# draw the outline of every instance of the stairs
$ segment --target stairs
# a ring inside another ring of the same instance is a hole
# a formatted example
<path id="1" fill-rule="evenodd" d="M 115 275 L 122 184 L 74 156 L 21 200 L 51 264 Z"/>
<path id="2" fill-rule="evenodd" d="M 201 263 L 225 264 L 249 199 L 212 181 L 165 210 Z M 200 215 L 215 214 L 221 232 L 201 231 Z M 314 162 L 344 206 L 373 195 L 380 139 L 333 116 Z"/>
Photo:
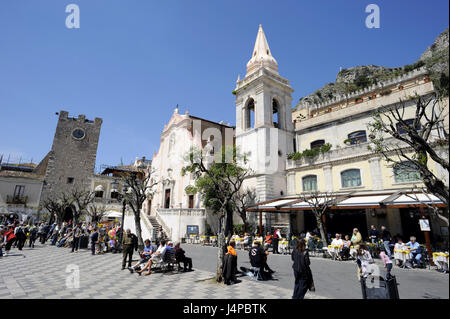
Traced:
<path id="1" fill-rule="evenodd" d="M 158 238 L 164 239 L 168 239 L 168 237 L 166 233 L 164 232 L 163 228 L 159 222 L 158 222 L 156 217 L 154 216 L 148 216 L 147 214 L 147 217 L 153 228 L 153 236 L 152 241 L 154 241 Z"/>

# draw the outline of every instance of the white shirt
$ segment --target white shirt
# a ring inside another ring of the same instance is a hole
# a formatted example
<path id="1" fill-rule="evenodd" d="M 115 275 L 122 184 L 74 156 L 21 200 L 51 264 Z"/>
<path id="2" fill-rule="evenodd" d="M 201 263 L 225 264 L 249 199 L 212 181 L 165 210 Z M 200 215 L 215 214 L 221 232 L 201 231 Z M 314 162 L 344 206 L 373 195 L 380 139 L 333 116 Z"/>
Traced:
<path id="1" fill-rule="evenodd" d="M 342 239 L 336 239 L 336 238 L 332 240 L 331 245 L 340 246 L 344 245 L 343 244 L 343 243 Z"/>

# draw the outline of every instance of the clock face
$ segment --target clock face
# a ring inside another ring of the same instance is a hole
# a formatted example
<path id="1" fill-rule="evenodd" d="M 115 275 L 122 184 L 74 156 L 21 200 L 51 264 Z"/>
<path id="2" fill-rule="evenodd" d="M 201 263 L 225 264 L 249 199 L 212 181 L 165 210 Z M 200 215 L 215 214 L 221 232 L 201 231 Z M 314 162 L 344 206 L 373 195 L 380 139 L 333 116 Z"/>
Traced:
<path id="1" fill-rule="evenodd" d="M 75 129 L 72 133 L 73 137 L 77 139 L 83 139 L 85 137 L 85 133 L 83 129 Z"/>

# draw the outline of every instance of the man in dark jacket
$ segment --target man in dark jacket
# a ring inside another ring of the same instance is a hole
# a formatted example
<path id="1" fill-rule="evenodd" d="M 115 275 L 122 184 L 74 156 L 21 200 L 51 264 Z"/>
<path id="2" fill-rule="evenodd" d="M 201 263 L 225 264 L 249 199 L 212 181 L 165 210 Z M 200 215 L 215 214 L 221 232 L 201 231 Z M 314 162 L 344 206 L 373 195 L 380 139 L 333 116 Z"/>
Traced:
<path id="1" fill-rule="evenodd" d="M 260 273 L 263 280 L 267 280 L 271 278 L 271 273 L 273 273 L 273 271 L 268 267 L 267 263 L 267 259 L 268 251 L 265 251 L 261 246 L 260 242 L 255 242 L 253 247 L 250 249 L 249 254 L 250 262 L 252 267 L 260 268 Z M 267 268 L 267 272 L 265 271 Z"/>
<path id="2" fill-rule="evenodd" d="M 127 262 L 127 256 L 128 258 L 128 269 L 129 267 L 130 269 L 132 260 L 133 250 L 137 250 L 138 246 L 137 237 L 136 235 L 132 234 L 130 229 L 127 229 L 125 234 L 123 234 L 123 238 L 122 243 L 123 249 L 122 270 L 124 270 Z"/>
<path id="3" fill-rule="evenodd" d="M 97 228 L 95 228 L 94 227 L 93 232 L 90 236 L 91 242 L 91 251 L 92 255 L 95 255 L 95 245 L 98 243 L 99 235 L 97 231 Z"/>
<path id="4" fill-rule="evenodd" d="M 303 299 L 308 289 L 312 289 L 312 275 L 309 267 L 310 263 L 309 256 L 306 249 L 306 242 L 302 239 L 298 241 L 296 248 L 292 253 L 291 257 L 293 261 L 293 268 L 295 280 L 294 292 L 292 298 L 293 299 Z"/>

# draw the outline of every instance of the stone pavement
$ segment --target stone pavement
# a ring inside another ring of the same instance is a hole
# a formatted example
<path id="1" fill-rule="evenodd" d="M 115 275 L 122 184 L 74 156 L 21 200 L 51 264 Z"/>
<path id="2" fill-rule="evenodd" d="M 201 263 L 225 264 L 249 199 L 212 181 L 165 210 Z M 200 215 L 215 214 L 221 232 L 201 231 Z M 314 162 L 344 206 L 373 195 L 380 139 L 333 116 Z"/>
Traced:
<path id="1" fill-rule="evenodd" d="M 0 257 L 0 299 L 23 298 L 44 299 L 66 299 L 70 298 L 91 299 L 123 299 L 146 298 L 177 299 L 261 299 L 265 298 L 278 299 L 290 299 L 292 295 L 292 289 L 277 287 L 265 283 L 252 281 L 245 277 L 240 284 L 228 286 L 217 284 L 208 279 L 214 277 L 214 272 L 196 269 L 192 272 L 182 273 L 175 272 L 159 273 L 154 272 L 149 276 L 140 276 L 131 273 L 127 270 L 121 270 L 121 254 L 107 254 L 92 256 L 89 251 L 84 249 L 72 254 L 69 249 L 52 246 L 46 245 L 36 245 L 35 249 L 25 248 L 21 252 L 14 248 L 7 257 Z M 73 269 L 79 269 L 79 287 L 74 286 L 74 281 L 77 277 Z M 312 299 L 323 298 L 312 293 L 307 293 L 306 298 Z M 135 252 L 134 259 L 139 256 Z"/>

